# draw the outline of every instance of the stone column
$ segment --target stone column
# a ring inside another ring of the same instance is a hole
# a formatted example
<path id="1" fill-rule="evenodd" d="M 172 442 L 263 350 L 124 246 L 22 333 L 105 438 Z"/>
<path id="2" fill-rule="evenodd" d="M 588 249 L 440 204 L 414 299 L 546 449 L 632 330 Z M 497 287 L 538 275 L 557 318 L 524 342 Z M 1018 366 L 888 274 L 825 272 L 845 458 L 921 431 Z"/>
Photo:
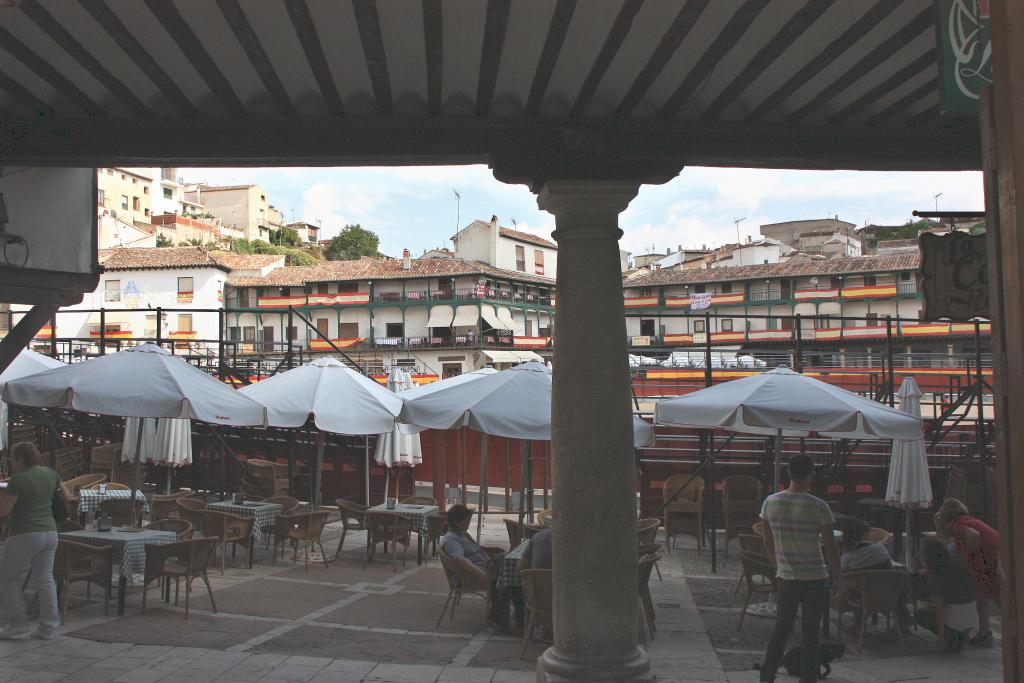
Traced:
<path id="1" fill-rule="evenodd" d="M 553 235 L 559 246 L 556 317 L 558 339 L 555 346 L 552 418 L 554 541 L 554 645 L 538 659 L 538 681 L 653 681 L 646 652 L 637 647 L 638 565 L 635 501 L 635 471 L 632 438 L 630 381 L 618 243 L 618 217 L 638 191 L 638 183 L 610 181 L 548 181 L 538 195 L 538 205 L 556 216 L 556 229 Z"/>

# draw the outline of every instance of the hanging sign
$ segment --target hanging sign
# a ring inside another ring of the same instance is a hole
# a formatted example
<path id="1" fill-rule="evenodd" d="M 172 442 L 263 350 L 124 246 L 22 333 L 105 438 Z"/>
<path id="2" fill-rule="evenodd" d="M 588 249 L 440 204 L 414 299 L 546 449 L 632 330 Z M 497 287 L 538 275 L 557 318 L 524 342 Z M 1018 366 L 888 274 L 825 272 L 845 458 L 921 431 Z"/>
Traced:
<path id="1" fill-rule="evenodd" d="M 939 0 L 937 4 L 939 15 L 938 31 L 941 111 L 945 113 L 978 114 L 980 90 L 992 84 L 992 47 L 991 42 L 989 0 Z"/>
<path id="2" fill-rule="evenodd" d="M 700 310 L 709 308 L 711 304 L 712 294 L 710 293 L 696 293 L 690 295 L 690 306 L 691 310 Z"/>
<path id="3" fill-rule="evenodd" d="M 924 299 L 924 319 L 931 320 L 946 318 L 953 320 L 966 320 L 989 317 L 989 294 L 987 270 L 987 235 L 973 235 L 963 232 L 953 232 L 945 235 L 924 234 L 920 237 L 922 288 Z"/>

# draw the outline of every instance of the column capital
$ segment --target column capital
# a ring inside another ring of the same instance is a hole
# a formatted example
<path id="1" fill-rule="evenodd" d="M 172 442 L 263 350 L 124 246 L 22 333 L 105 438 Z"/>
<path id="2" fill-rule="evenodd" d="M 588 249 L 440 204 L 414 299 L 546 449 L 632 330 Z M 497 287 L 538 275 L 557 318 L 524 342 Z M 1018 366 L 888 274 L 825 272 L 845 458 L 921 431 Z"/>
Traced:
<path id="1" fill-rule="evenodd" d="M 632 199 L 636 197 L 640 186 L 640 182 L 612 180 L 553 180 L 545 182 L 537 194 L 538 207 L 557 216 L 562 211 L 580 210 L 605 212 L 612 211 L 618 214 L 625 210 Z"/>

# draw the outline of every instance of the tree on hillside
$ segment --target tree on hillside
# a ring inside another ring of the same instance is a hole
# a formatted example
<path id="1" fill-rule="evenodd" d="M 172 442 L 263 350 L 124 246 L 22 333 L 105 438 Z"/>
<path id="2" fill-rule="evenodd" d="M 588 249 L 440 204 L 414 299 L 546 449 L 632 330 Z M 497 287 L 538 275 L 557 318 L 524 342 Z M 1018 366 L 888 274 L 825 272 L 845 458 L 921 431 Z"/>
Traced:
<path id="1" fill-rule="evenodd" d="M 156 237 L 156 247 L 170 247 L 174 245 L 173 240 L 162 234 L 158 233 Z"/>
<path id="2" fill-rule="evenodd" d="M 346 225 L 339 234 L 332 239 L 330 244 L 324 252 L 324 257 L 328 260 L 354 260 L 364 256 L 377 256 L 379 248 L 379 237 L 371 231 L 367 230 L 357 225 Z"/>
<path id="3" fill-rule="evenodd" d="M 295 229 L 287 227 L 271 230 L 270 235 L 270 239 L 272 244 L 280 246 L 302 246 L 302 242 L 297 231 Z"/>

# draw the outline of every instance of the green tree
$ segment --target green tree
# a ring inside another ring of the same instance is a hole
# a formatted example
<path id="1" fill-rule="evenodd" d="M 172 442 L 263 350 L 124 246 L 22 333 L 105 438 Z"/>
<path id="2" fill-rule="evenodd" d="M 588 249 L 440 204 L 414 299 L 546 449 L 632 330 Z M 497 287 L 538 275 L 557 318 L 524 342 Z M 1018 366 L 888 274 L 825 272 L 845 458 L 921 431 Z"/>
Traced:
<path id="1" fill-rule="evenodd" d="M 202 240 L 195 238 L 191 238 L 188 240 L 179 242 L 179 246 L 183 247 L 192 246 L 202 246 L 203 244 Z"/>
<path id="2" fill-rule="evenodd" d="M 162 234 L 158 233 L 156 239 L 156 247 L 170 247 L 174 245 L 173 240 Z"/>
<path id="3" fill-rule="evenodd" d="M 324 252 L 324 257 L 328 260 L 353 260 L 365 256 L 377 256 L 379 252 L 379 237 L 371 231 L 367 230 L 357 225 L 346 225 L 339 234 L 332 239 L 330 244 Z"/>
<path id="4" fill-rule="evenodd" d="M 302 242 L 296 229 L 286 227 L 272 230 L 270 234 L 271 243 L 280 246 L 301 246 Z"/>

